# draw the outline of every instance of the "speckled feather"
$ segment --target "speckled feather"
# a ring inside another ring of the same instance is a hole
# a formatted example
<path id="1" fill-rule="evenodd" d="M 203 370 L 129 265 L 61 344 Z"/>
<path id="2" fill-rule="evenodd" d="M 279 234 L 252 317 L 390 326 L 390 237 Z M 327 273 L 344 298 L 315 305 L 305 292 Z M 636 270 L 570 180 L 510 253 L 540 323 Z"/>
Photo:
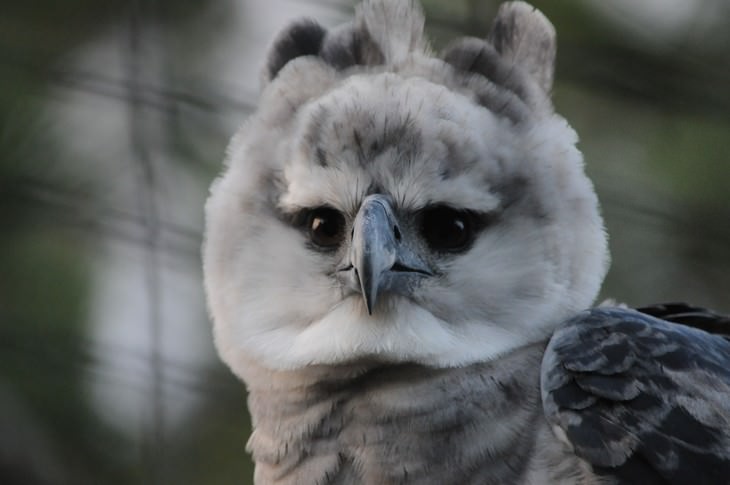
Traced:
<path id="1" fill-rule="evenodd" d="M 625 483 L 722 484 L 730 478 L 730 342 L 722 336 L 627 309 L 597 308 L 578 315 L 555 333 L 547 349 L 542 366 L 542 393 L 545 412 L 549 421 L 564 431 L 576 454 L 591 463 L 599 474 L 618 477 Z M 646 312 L 672 320 L 699 321 L 706 327 L 712 321 L 716 330 L 724 320 L 725 332 L 730 331 L 727 318 L 700 309 L 676 305 L 646 307 Z"/>
<path id="2" fill-rule="evenodd" d="M 410 364 L 395 365 L 362 363 L 338 368 L 313 368 L 285 373 L 272 373 L 257 368 L 247 380 L 250 394 L 249 405 L 254 421 L 255 430 L 247 446 L 256 461 L 256 482 L 266 484 L 320 483 L 325 484 L 483 484 L 598 483 L 583 462 L 565 451 L 565 447 L 549 431 L 539 401 L 539 364 L 545 343 L 524 347 L 495 362 L 477 364 L 460 368 L 436 369 Z"/>

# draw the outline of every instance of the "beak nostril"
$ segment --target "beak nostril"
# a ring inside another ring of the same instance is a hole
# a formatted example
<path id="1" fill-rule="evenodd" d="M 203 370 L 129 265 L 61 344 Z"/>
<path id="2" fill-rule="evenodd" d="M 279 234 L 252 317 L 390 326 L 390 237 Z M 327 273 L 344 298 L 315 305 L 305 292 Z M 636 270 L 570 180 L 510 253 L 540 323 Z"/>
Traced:
<path id="1" fill-rule="evenodd" d="M 401 240 L 401 233 L 398 227 L 394 225 L 393 228 L 394 236 L 396 240 L 396 241 L 400 242 Z"/>

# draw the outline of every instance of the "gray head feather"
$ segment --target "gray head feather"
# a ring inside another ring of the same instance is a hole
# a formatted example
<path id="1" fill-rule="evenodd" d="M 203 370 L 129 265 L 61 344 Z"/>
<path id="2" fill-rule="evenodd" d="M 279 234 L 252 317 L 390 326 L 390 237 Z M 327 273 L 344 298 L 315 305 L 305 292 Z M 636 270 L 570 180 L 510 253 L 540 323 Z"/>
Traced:
<path id="1" fill-rule="evenodd" d="M 423 35 L 423 13 L 414 0 L 367 0 L 358 10 L 354 22 L 328 31 L 312 20 L 296 22 L 281 33 L 270 50 L 260 108 L 229 146 L 228 170 L 214 186 L 208 203 L 205 262 L 206 282 L 220 352 L 235 371 L 245 373 L 238 354 L 258 355 L 269 367 L 293 368 L 313 363 L 336 363 L 363 357 L 420 362 L 438 366 L 457 365 L 492 358 L 506 350 L 545 337 L 560 320 L 592 303 L 607 266 L 606 241 L 594 191 L 584 174 L 574 132 L 553 110 L 548 95 L 554 56 L 554 31 L 546 18 L 521 2 L 503 6 L 489 39 L 458 40 L 440 58 L 431 54 Z M 387 196 L 409 242 L 400 254 L 417 251 L 432 277 L 418 279 L 418 285 L 393 286 L 406 292 L 381 296 L 372 314 L 337 271 L 349 268 L 350 239 L 330 254 L 313 251 L 296 220 L 299 214 L 325 205 L 339 212 L 348 235 L 364 200 L 375 193 Z M 480 214 L 488 225 L 461 254 L 442 254 L 428 248 L 417 222 L 424 209 L 443 206 Z"/>
<path id="2" fill-rule="evenodd" d="M 539 11 L 525 2 L 517 1 L 502 4 L 492 26 L 488 39 L 505 60 L 527 71 L 537 82 L 545 92 L 549 92 L 553 83 L 554 64 L 556 55 L 556 36 L 555 29 L 546 17 Z"/>
<path id="3" fill-rule="evenodd" d="M 378 46 L 386 64 L 397 64 L 404 61 L 411 52 L 423 51 L 427 47 L 423 36 L 425 20 L 419 3 L 415 0 L 397 1 L 367 0 L 362 3 L 357 11 L 356 19 L 362 30 L 367 32 L 374 42 Z"/>

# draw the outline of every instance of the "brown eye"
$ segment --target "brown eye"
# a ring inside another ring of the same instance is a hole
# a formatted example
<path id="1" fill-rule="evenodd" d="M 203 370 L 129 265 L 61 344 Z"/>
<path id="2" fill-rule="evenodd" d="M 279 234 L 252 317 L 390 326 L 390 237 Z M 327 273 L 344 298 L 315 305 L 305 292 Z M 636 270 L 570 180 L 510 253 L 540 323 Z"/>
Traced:
<path id="1" fill-rule="evenodd" d="M 420 231 L 422 236 L 431 249 L 437 251 L 458 252 L 466 249 L 473 242 L 476 232 L 474 217 L 469 211 L 461 211 L 444 206 L 437 206 L 423 210 L 420 222 Z"/>
<path id="2" fill-rule="evenodd" d="M 345 217 L 338 211 L 328 207 L 323 207 L 311 210 L 308 214 L 307 224 L 310 240 L 316 245 L 322 248 L 329 249 L 337 248 L 342 241 L 345 231 Z"/>

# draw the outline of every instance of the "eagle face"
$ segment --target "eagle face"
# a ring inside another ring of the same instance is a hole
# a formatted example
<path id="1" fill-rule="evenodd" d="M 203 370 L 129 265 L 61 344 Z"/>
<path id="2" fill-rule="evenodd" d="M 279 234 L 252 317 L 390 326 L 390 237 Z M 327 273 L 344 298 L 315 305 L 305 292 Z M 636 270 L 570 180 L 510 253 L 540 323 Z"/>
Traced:
<path id="1" fill-rule="evenodd" d="M 607 268 L 606 238 L 592 185 L 584 174 L 574 131 L 553 111 L 548 98 L 553 61 L 540 34 L 555 44 L 551 25 L 536 11 L 523 12 L 543 30 L 496 29 L 491 44 L 471 38 L 452 46 L 440 57 L 431 56 L 422 38 L 423 17 L 412 2 L 371 2 L 360 7 L 356 22 L 328 34 L 312 22 L 291 26 L 274 44 L 259 108 L 230 144 L 225 173 L 214 182 L 206 208 L 205 281 L 218 351 L 229 366 L 244 380 L 249 363 L 277 370 L 368 361 L 411 362 L 438 367 L 458 366 L 493 359 L 509 350 L 546 338 L 559 322 L 593 303 Z M 369 42 L 348 42 L 356 37 Z"/>

